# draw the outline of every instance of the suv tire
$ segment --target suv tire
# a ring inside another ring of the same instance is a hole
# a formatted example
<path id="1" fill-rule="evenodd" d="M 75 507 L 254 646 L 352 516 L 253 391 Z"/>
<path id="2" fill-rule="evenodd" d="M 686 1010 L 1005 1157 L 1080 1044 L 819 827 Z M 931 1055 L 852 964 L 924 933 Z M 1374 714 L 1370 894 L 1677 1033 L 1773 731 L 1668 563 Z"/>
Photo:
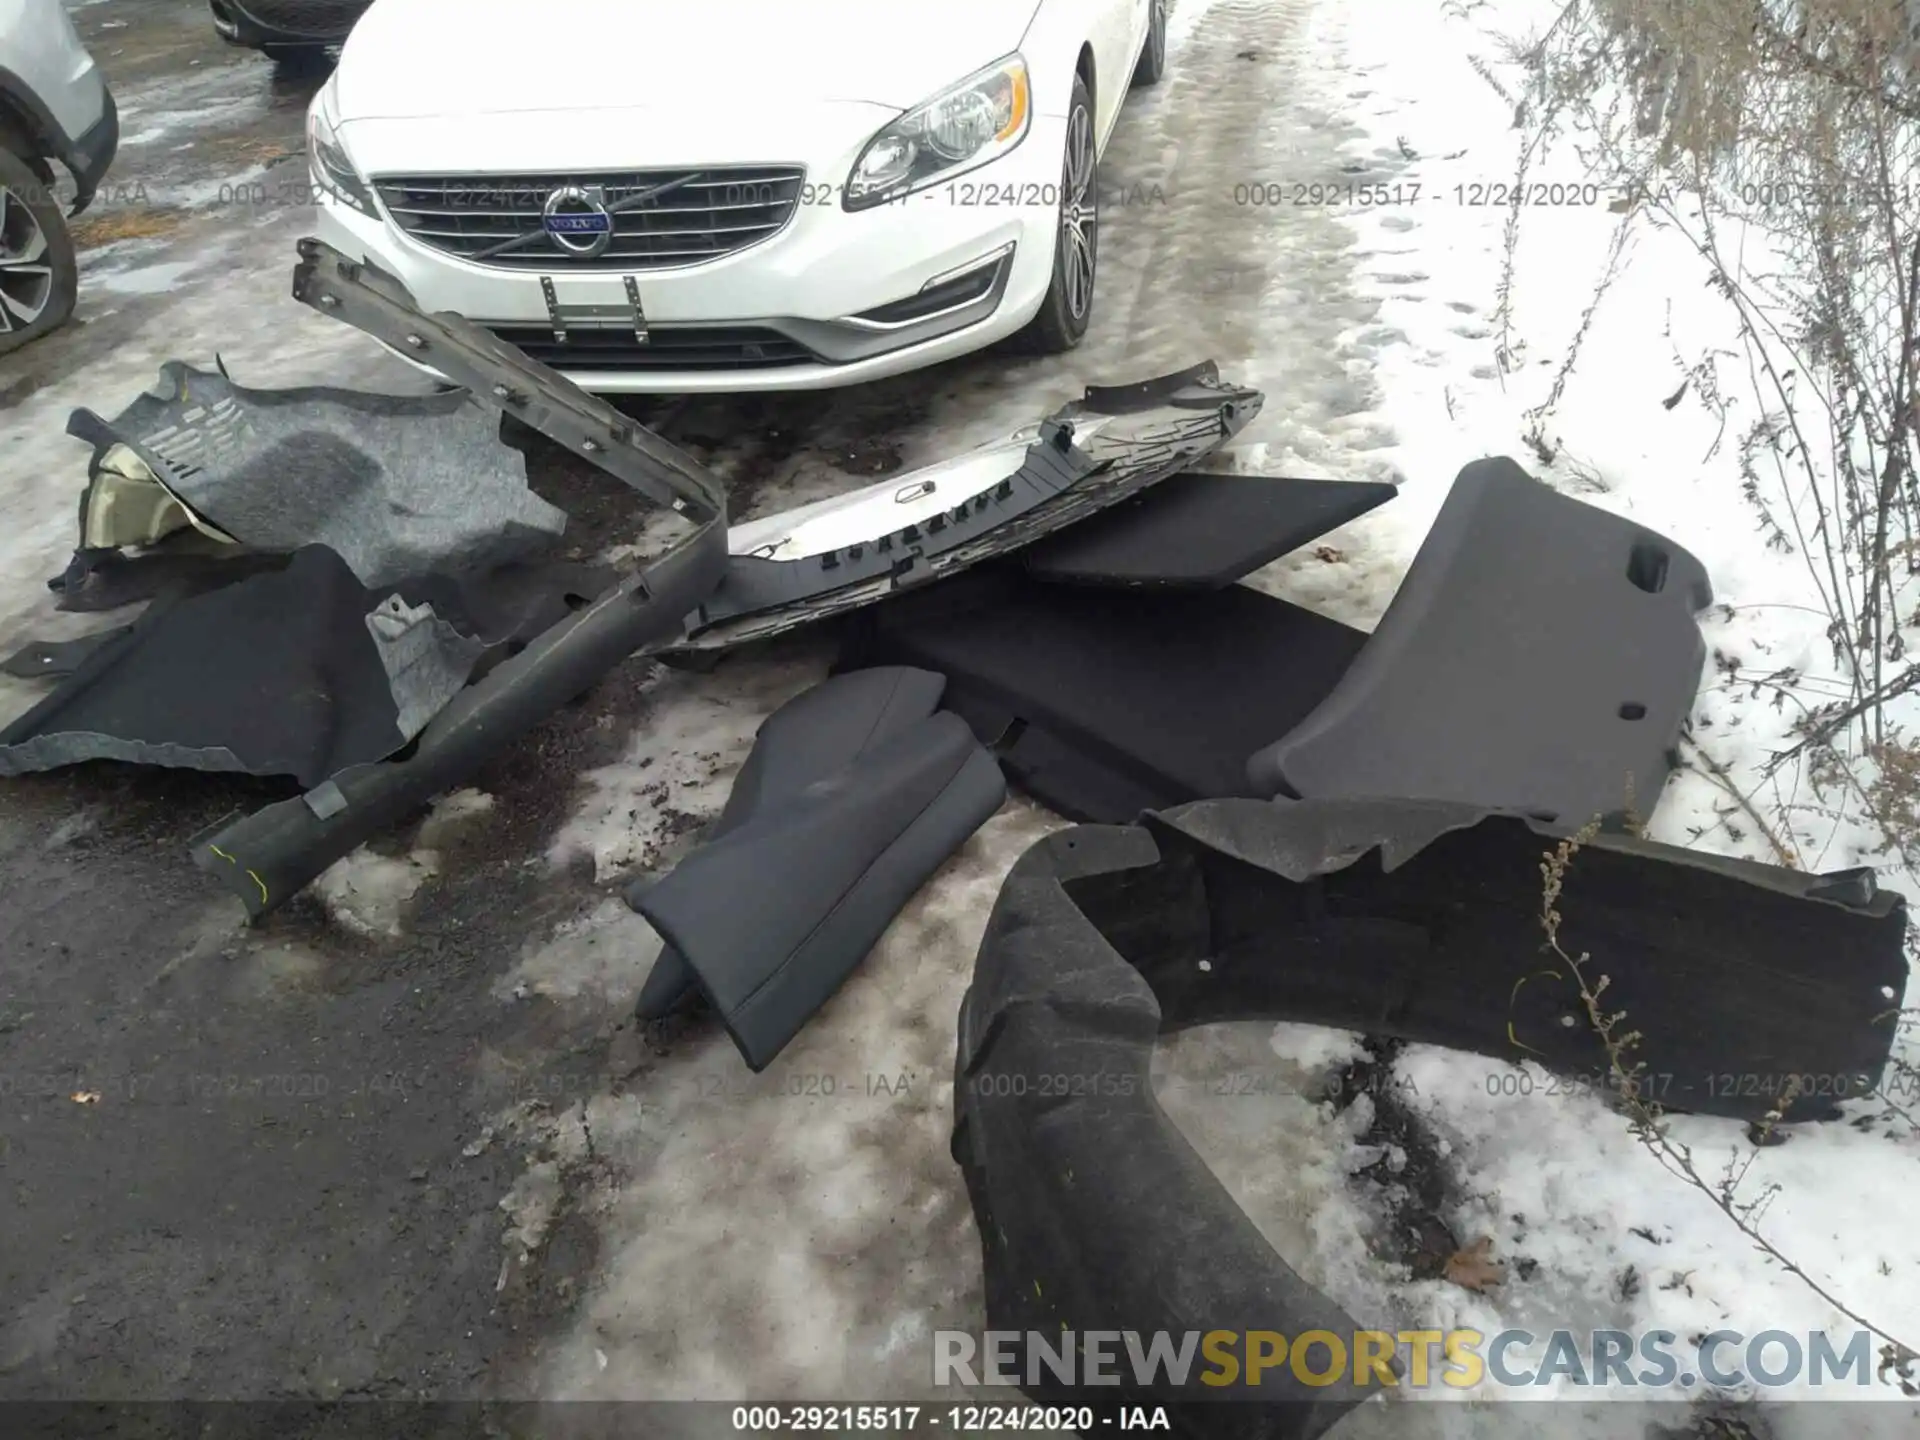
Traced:
<path id="1" fill-rule="evenodd" d="M 318 74 L 328 69 L 333 58 L 325 45 L 276 44 L 260 45 L 260 51 L 280 69 L 290 75 L 303 77 Z"/>
<path id="2" fill-rule="evenodd" d="M 79 262 L 63 211 L 51 189 L 30 164 L 11 151 L 0 148 L 0 355 L 7 354 L 64 324 L 73 314 L 77 293 Z"/>

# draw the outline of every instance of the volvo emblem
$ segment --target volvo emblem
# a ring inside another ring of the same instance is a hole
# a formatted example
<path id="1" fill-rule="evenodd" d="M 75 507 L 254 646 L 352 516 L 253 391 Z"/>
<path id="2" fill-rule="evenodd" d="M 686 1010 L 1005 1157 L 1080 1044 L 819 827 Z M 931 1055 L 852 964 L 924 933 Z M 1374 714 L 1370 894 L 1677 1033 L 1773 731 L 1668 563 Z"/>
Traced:
<path id="1" fill-rule="evenodd" d="M 583 258 L 595 258 L 607 250 L 613 238 L 614 220 L 600 187 L 565 186 L 548 194 L 542 209 L 542 228 L 556 246 L 565 253 Z"/>

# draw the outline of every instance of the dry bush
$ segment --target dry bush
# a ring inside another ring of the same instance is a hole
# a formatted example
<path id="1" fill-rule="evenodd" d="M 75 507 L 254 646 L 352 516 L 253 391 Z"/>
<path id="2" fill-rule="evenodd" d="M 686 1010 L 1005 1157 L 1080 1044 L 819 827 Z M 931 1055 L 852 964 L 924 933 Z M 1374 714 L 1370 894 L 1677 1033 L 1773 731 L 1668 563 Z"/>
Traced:
<path id="1" fill-rule="evenodd" d="M 1920 857 L 1920 745 L 1911 738 L 1920 673 L 1908 650 L 1920 611 L 1920 0 L 1569 0 L 1545 33 L 1513 46 L 1531 81 L 1516 103 L 1521 177 L 1549 142 L 1567 138 L 1582 148 L 1600 180 L 1620 188 L 1622 223 L 1673 227 L 1692 241 L 1741 326 L 1742 350 L 1676 360 L 1687 391 L 1726 427 L 1735 391 L 1751 390 L 1762 410 L 1737 424 L 1738 463 L 1760 544 L 1802 557 L 1827 613 L 1840 684 L 1811 683 L 1795 669 L 1739 677 L 1800 709 L 1795 742 L 1772 761 L 1773 770 L 1797 761 L 1835 818 L 1869 824 L 1912 874 Z M 1559 905 L 1568 872 L 1589 834 L 1583 831 L 1544 856 L 1542 922 L 1549 948 L 1572 970 L 1635 1136 L 1667 1170 L 1707 1196 L 1754 1245 L 1849 1319 L 1883 1337 L 1881 1379 L 1918 1389 L 1916 1349 L 1856 1311 L 1767 1239 L 1759 1226 L 1772 1188 L 1748 1195 L 1752 1164 L 1798 1096 L 1788 1095 L 1717 1180 L 1703 1169 L 1641 1088 L 1631 1016 L 1605 1009 L 1606 977 L 1591 958 L 1561 949 Z M 1792 840 L 1783 841 L 1705 752 L 1702 765 L 1769 834 L 1781 863 L 1795 863 Z M 1872 1098 L 1920 1132 L 1920 1122 L 1882 1093 Z M 1604 298 L 1621 247 L 1618 237 L 1594 301 Z M 1510 230 L 1501 319 L 1514 273 Z M 1912 1014 L 1889 1011 L 1887 1021 L 1906 1031 Z M 1551 412 L 1562 388 L 1558 381 L 1540 411 Z M 1896 1077 L 1918 1077 L 1896 1056 Z"/>
<path id="2" fill-rule="evenodd" d="M 1577 132 L 1601 178 L 1622 188 L 1628 219 L 1680 229 L 1711 266 L 1712 283 L 1738 315 L 1745 353 L 1682 367 L 1703 402 L 1733 387 L 1710 372 L 1731 359 L 1764 408 L 1740 433 L 1738 462 L 1764 543 L 1803 557 L 1830 619 L 1829 633 L 1849 694 L 1805 702 L 1800 741 L 1777 765 L 1811 751 L 1816 760 L 1856 763 L 1855 792 L 1903 769 L 1889 705 L 1920 685 L 1908 648 L 1920 594 L 1920 0 L 1570 0 L 1544 35 L 1515 47 L 1532 80 L 1518 119 L 1532 132 L 1521 166 L 1548 140 Z M 1864 805 L 1869 818 L 1899 820 L 1889 848 L 1920 857 L 1909 809 L 1890 796 Z M 1830 763 L 1812 776 L 1832 782 Z"/>

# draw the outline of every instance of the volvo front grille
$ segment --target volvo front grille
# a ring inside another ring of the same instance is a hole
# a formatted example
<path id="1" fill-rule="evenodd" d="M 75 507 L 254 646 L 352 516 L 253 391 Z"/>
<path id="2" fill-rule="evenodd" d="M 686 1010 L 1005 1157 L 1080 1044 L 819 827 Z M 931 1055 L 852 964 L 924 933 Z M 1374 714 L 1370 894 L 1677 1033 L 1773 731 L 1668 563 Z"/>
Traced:
<path id="1" fill-rule="evenodd" d="M 382 203 L 395 223 L 420 244 L 478 264 L 526 270 L 601 269 L 629 271 L 685 267 L 734 253 L 774 236 L 791 220 L 799 201 L 805 170 L 791 165 L 591 174 L 529 174 L 478 176 L 384 176 L 375 182 Z"/>

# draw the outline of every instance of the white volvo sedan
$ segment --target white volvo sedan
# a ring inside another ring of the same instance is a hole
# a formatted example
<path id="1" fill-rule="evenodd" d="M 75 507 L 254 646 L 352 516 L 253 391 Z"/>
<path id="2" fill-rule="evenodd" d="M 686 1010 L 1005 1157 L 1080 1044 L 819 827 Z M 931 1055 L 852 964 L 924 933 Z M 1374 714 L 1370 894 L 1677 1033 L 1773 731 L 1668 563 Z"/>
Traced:
<path id="1" fill-rule="evenodd" d="M 908 371 L 1015 336 L 1032 351 L 1061 352 L 1078 344 L 1090 317 L 1098 257 L 1099 158 L 1130 86 L 1157 81 L 1166 63 L 1165 0 L 496 0 L 378 0 L 359 23 L 309 114 L 309 149 L 324 241 L 396 278 L 425 310 L 459 312 L 598 393 L 820 389 Z"/>

